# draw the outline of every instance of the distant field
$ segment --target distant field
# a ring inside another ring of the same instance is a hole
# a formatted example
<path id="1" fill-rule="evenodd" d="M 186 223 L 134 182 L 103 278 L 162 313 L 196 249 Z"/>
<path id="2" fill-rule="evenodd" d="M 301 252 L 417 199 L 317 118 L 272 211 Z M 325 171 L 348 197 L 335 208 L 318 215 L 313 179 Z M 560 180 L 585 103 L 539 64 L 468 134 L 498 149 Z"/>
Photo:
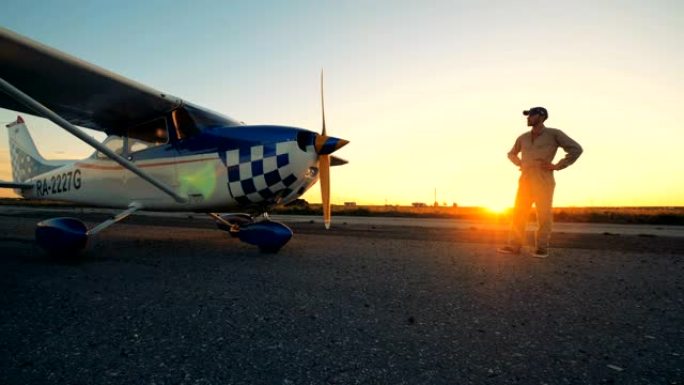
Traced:
<path id="1" fill-rule="evenodd" d="M 561 222 L 636 224 L 672 225 L 684 226 L 684 207 L 560 207 L 554 209 L 554 221 Z M 482 207 L 426 207 L 370 205 L 366 206 L 348 207 L 337 205 L 332 206 L 333 215 L 358 216 L 378 216 L 401 217 L 476 219 L 485 219 L 505 222 L 509 220 L 511 214 L 510 209 L 502 213 L 497 213 Z M 321 215 L 321 209 L 319 204 L 311 204 L 307 206 L 278 207 L 270 212 L 275 214 L 308 215 Z M 65 206 L 75 206 L 71 204 L 49 201 L 26 201 L 21 199 L 5 198 L 0 198 L 0 205 Z M 530 216 L 530 220 L 535 220 L 534 209 Z"/>
<path id="2" fill-rule="evenodd" d="M 650 224 L 673 225 L 684 225 L 684 207 L 561 207 L 554 209 L 554 221 L 559 222 L 616 223 L 623 224 Z M 333 205 L 332 212 L 336 215 L 365 216 L 429 217 L 441 218 L 476 219 L 488 219 L 502 221 L 509 221 L 511 213 L 510 209 L 502 213 L 497 213 L 482 207 L 423 207 L 401 206 L 359 206 L 355 208 Z M 274 211 L 280 214 L 321 214 L 320 205 L 310 205 L 309 208 L 283 207 Z M 534 209 L 530 217 L 531 221 L 535 219 Z"/>

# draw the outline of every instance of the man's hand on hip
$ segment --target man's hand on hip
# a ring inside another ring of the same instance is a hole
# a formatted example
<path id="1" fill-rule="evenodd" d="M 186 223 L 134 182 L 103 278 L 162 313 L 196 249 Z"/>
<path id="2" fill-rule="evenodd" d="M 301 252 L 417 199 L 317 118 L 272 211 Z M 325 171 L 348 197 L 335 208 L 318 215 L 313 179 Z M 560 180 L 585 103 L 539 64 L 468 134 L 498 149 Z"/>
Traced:
<path id="1" fill-rule="evenodd" d="M 552 171 L 559 170 L 558 166 L 553 164 L 553 163 L 548 162 L 550 163 L 542 163 L 542 169 Z"/>

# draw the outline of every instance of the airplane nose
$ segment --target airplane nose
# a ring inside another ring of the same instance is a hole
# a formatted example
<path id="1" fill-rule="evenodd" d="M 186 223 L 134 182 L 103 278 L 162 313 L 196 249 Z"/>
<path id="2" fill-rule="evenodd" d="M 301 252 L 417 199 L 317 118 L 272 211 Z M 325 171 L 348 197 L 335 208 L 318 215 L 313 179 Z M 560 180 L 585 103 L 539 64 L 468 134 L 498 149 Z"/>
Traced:
<path id="1" fill-rule="evenodd" d="M 317 154 L 322 155 L 328 155 L 338 150 L 344 146 L 349 143 L 349 141 L 342 139 L 329 136 L 325 135 L 317 135 L 314 142 L 314 148 Z"/>

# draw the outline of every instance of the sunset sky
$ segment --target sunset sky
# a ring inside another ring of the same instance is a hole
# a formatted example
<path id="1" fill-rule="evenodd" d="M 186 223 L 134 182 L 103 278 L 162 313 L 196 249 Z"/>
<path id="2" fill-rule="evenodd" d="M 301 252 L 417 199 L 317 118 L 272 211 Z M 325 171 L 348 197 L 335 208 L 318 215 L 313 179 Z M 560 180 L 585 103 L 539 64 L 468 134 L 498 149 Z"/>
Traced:
<path id="1" fill-rule="evenodd" d="M 389 204 L 432 203 L 435 187 L 440 203 L 499 208 L 512 206 L 519 171 L 505 157 L 517 136 L 527 130 L 521 110 L 541 104 L 551 113 L 546 125 L 561 129 L 584 146 L 585 152 L 575 165 L 556 174 L 555 206 L 684 206 L 684 49 L 684 4 L 681 0 L 619 1 L 269 1 L 53 1 L 49 2 L 4 0 L 0 12 L 1 26 L 147 85 L 252 124 L 271 123 L 320 130 L 319 71 L 324 67 L 326 80 L 326 113 L 328 133 L 352 142 L 336 154 L 350 161 L 346 166 L 332 168 L 332 203 Z M 74 158 L 90 155 L 91 149 L 48 121 L 26 119 L 39 149 L 46 158 Z M 7 133 L 0 129 L 0 179 L 10 180 Z M 3 125 L 17 118 L 15 112 L 0 109 L 0 121 Z M 311 202 L 320 201 L 317 185 L 304 197 Z"/>

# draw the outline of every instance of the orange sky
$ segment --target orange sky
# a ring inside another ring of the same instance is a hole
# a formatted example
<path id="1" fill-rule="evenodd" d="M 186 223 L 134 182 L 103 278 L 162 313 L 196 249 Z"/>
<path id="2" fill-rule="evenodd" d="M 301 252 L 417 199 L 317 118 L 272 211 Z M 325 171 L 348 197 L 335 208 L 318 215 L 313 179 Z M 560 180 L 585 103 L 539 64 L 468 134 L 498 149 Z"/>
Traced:
<path id="1" fill-rule="evenodd" d="M 286 20 L 256 6 L 242 11 L 271 28 L 235 35 L 227 26 L 202 24 L 189 14 L 187 33 L 168 32 L 169 45 L 143 37 L 155 28 L 145 17 L 129 19 L 125 31 L 115 23 L 94 23 L 61 30 L 58 19 L 45 16 L 44 23 L 58 23 L 37 30 L 11 18 L 12 10 L 0 17 L 0 24 L 121 74 L 251 124 L 272 123 L 320 130 L 319 71 L 324 66 L 326 73 L 326 114 L 329 133 L 352 141 L 337 154 L 351 163 L 332 169 L 333 202 L 355 201 L 361 204 L 409 204 L 417 201 L 431 203 L 436 187 L 439 201 L 467 206 L 511 207 L 519 171 L 505 158 L 516 137 L 527 129 L 521 111 L 537 104 L 549 108 L 548 126 L 562 129 L 584 147 L 585 152 L 574 166 L 557 173 L 556 206 L 684 206 L 684 133 L 680 110 L 684 97 L 684 26 L 681 22 L 684 3 L 673 1 L 542 3 L 533 0 L 487 6 L 473 2 L 432 2 L 421 5 L 363 3 L 358 7 L 321 4 L 307 8 L 285 7 Z M 31 119 L 28 125 L 45 157 L 86 156 L 91 151 L 51 124 Z M 4 130 L 0 135 L 1 177 L 7 178 L 7 139 Z M 178 46 L 194 46 L 193 55 L 175 61 Z M 0 123 L 15 119 L 15 113 L 0 109 Z M 317 185 L 304 197 L 311 202 L 319 201 Z M 222 10 L 218 5 L 211 13 L 218 16 Z"/>

